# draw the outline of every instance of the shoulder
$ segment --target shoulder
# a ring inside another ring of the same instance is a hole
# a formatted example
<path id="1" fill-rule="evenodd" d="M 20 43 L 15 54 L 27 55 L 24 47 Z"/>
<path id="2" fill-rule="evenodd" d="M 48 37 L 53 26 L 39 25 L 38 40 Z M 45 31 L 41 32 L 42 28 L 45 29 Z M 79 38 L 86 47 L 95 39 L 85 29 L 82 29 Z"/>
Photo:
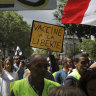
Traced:
<path id="1" fill-rule="evenodd" d="M 19 90 L 20 86 L 21 86 L 25 85 L 26 81 L 26 78 L 23 79 L 14 81 L 15 82 L 10 83 L 10 90 Z"/>
<path id="2" fill-rule="evenodd" d="M 18 73 L 14 71 L 12 73 L 15 75 Z"/>
<path id="3" fill-rule="evenodd" d="M 44 78 L 44 82 L 45 80 L 46 85 L 58 86 L 60 86 L 60 84 L 54 81 L 49 80 Z"/>
<path id="4" fill-rule="evenodd" d="M 26 81 L 26 78 L 19 80 L 17 80 L 11 83 L 12 84 L 15 86 L 19 86 L 18 87 L 25 83 L 26 83 L 27 79 Z"/>
<path id="5" fill-rule="evenodd" d="M 44 79 L 45 84 L 44 82 L 45 86 L 44 84 L 44 90 L 48 91 L 47 92 L 48 94 L 49 92 L 52 88 L 57 86 L 61 86 L 59 83 L 49 80 L 45 78 Z"/>
<path id="6" fill-rule="evenodd" d="M 16 65 L 17 64 L 13 64 L 14 68 Z"/>
<path id="7" fill-rule="evenodd" d="M 18 67 L 16 64 L 12 65 L 15 66 L 13 67 L 17 69 Z"/>
<path id="8" fill-rule="evenodd" d="M 75 85 L 75 84 L 77 81 L 77 79 L 72 76 L 68 76 L 64 81 L 64 85 L 71 86 Z"/>
<path id="9" fill-rule="evenodd" d="M 14 71 L 12 73 L 14 77 L 18 75 L 18 73 Z"/>
<path id="10" fill-rule="evenodd" d="M 56 74 L 67 73 L 62 69 L 58 71 L 57 70 Z"/>
<path id="11" fill-rule="evenodd" d="M 60 75 L 62 72 L 62 70 L 60 70 L 56 72 L 55 77 Z"/>
<path id="12" fill-rule="evenodd" d="M 15 82 L 10 83 L 10 92 L 14 91 L 12 92 L 15 94 L 17 94 L 21 91 L 19 90 L 25 90 L 26 88 L 26 81 L 27 81 L 25 77 L 24 79 L 13 81 Z M 17 96 L 18 95 L 16 95 L 16 96 Z"/>

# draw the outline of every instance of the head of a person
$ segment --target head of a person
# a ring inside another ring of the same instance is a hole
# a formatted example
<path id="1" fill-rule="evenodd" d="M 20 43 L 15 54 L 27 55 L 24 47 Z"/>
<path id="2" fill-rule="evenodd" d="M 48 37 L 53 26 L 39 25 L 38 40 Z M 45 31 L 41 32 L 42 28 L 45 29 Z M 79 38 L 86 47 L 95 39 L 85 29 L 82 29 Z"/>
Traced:
<path id="1" fill-rule="evenodd" d="M 94 71 L 90 70 L 92 71 L 88 70 L 85 70 L 87 71 L 84 71 L 78 83 L 78 87 L 83 90 L 86 94 L 88 96 L 96 96 L 96 70 Z"/>
<path id="2" fill-rule="evenodd" d="M 88 58 L 85 54 L 81 53 L 80 53 L 76 55 L 75 54 L 74 60 L 74 64 L 77 70 L 81 75 L 82 73 L 82 72 L 88 68 L 89 59 Z"/>
<path id="3" fill-rule="evenodd" d="M 4 64 L 4 69 L 9 72 L 13 72 L 13 58 L 11 57 L 9 57 L 5 59 Z"/>
<path id="4" fill-rule="evenodd" d="M 30 65 L 31 65 L 29 69 L 31 71 L 31 75 L 30 76 L 38 78 L 39 81 L 40 78 L 44 78 L 47 71 L 48 63 L 48 62 L 44 55 L 40 54 L 33 54 L 29 59 Z"/>
<path id="5" fill-rule="evenodd" d="M 87 52 L 81 52 L 84 54 L 88 57 L 89 57 L 89 53 Z"/>
<path id="6" fill-rule="evenodd" d="M 73 59 L 70 57 L 65 57 L 64 59 L 67 63 L 69 66 L 69 68 L 74 68 L 74 66 Z"/>
<path id="7" fill-rule="evenodd" d="M 77 87 L 69 86 L 62 86 L 58 87 L 55 87 L 51 89 L 48 95 L 49 96 L 86 96 L 84 92 L 78 88 Z"/>
<path id="8" fill-rule="evenodd" d="M 63 67 L 66 71 L 67 73 L 69 70 L 69 66 L 70 68 L 69 64 L 68 64 L 66 59 L 63 59 L 62 61 L 62 65 Z"/>
<path id="9" fill-rule="evenodd" d="M 14 57 L 14 61 L 18 66 L 20 62 L 20 55 L 19 57 L 18 55 Z"/>
<path id="10" fill-rule="evenodd" d="M 89 67 L 94 63 L 94 59 L 93 61 L 89 56 L 89 53 L 87 52 L 83 52 L 83 54 L 84 54 L 88 57 L 89 61 Z"/>
<path id="11" fill-rule="evenodd" d="M 60 65 L 61 65 L 62 61 L 62 60 L 57 58 L 57 64 Z"/>

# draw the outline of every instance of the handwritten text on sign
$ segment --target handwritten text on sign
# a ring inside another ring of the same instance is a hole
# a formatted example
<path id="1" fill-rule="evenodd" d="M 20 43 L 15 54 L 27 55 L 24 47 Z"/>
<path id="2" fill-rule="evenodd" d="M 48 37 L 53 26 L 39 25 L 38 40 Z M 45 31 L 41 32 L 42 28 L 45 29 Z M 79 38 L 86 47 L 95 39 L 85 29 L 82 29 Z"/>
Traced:
<path id="1" fill-rule="evenodd" d="M 30 45 L 31 46 L 39 48 L 48 49 L 49 48 L 54 51 L 61 52 L 62 50 L 63 37 L 64 33 L 64 28 L 62 27 L 50 24 L 48 24 L 40 22 L 35 21 L 33 22 L 32 35 Z"/>

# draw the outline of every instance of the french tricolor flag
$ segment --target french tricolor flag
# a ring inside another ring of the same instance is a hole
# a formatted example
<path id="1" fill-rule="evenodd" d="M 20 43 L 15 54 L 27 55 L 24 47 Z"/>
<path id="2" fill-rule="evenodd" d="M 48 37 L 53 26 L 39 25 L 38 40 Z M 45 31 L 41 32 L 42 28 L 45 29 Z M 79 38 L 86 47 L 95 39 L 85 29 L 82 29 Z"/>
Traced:
<path id="1" fill-rule="evenodd" d="M 79 24 L 83 24 L 96 26 L 96 0 L 68 0 L 68 1 L 64 9 L 62 16 L 61 22 L 64 23 L 68 23 Z"/>

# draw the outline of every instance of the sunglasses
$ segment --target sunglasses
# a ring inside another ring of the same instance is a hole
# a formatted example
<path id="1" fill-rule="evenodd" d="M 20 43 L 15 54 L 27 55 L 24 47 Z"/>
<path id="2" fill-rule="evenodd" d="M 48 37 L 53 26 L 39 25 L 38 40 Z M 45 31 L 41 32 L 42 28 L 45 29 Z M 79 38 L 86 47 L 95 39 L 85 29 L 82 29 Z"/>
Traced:
<path id="1" fill-rule="evenodd" d="M 84 65 L 88 64 L 90 62 L 86 61 L 81 61 L 81 64 Z"/>
<path id="2" fill-rule="evenodd" d="M 15 58 L 15 60 L 20 60 L 20 58 Z"/>

